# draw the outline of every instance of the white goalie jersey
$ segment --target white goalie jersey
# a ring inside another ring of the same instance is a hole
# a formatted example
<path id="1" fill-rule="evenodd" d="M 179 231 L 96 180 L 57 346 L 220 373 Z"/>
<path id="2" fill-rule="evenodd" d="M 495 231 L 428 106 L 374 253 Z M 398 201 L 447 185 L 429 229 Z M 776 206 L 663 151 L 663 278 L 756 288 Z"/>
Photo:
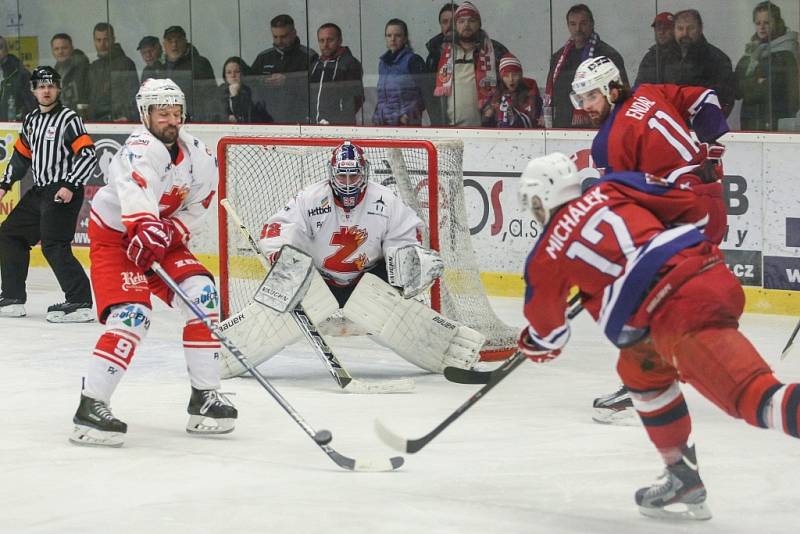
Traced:
<path id="1" fill-rule="evenodd" d="M 285 244 L 293 245 L 311 256 L 315 266 L 325 278 L 338 285 L 348 285 L 386 256 L 386 251 L 390 248 L 419 243 L 423 223 L 413 210 L 406 205 L 388 188 L 373 182 L 369 183 L 361 200 L 355 207 L 348 211 L 337 204 L 328 180 L 310 185 L 301 191 L 278 213 L 271 217 L 263 227 L 259 244 L 265 256 L 270 257 Z"/>

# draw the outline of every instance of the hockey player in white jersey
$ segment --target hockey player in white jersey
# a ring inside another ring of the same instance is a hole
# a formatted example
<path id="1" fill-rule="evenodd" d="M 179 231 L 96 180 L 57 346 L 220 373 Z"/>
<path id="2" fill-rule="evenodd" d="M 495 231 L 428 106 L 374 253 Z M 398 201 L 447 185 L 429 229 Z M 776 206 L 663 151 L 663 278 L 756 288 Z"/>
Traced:
<path id="1" fill-rule="evenodd" d="M 347 140 L 333 150 L 329 179 L 306 187 L 281 211 L 270 218 L 263 227 L 259 245 L 264 256 L 274 263 L 282 245 L 291 245 L 310 255 L 316 268 L 310 287 L 301 302 L 305 312 L 314 323 L 320 324 L 340 309 L 343 316 L 408 361 L 430 372 L 442 372 L 446 365 L 470 369 L 478 359 L 486 337 L 476 331 L 445 318 L 413 297 L 428 288 L 444 270 L 438 253 L 420 246 L 422 220 L 387 187 L 369 180 L 369 165 L 361 148 Z M 220 325 L 256 366 L 303 336 L 291 318 L 252 302 Z M 223 351 L 222 377 L 232 377 L 243 373 L 244 369 L 235 357 Z"/>
<path id="2" fill-rule="evenodd" d="M 233 430 L 238 411 L 219 391 L 219 343 L 209 331 L 150 269 L 156 261 L 209 316 L 218 318 L 218 297 L 213 278 L 188 249 L 187 243 L 211 205 L 218 179 L 216 159 L 200 140 L 182 129 L 186 108 L 184 94 L 170 79 L 149 79 L 142 84 L 136 99 L 143 125 L 135 130 L 110 163 L 105 186 L 98 191 L 93 200 L 89 224 L 91 275 L 99 321 L 106 326 L 92 352 L 79 406 L 73 420 L 75 426 L 70 441 L 83 445 L 121 446 L 128 426 L 110 412 L 110 399 L 151 325 L 151 294 L 180 310 L 186 320 L 183 330 L 183 345 L 191 387 L 187 432 L 201 434 L 227 433 Z"/>

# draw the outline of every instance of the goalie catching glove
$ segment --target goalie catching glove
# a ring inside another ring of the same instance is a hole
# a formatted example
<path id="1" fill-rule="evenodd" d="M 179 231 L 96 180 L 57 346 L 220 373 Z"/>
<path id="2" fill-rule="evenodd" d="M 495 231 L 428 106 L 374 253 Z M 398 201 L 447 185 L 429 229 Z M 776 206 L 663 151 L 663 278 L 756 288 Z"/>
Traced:
<path id="1" fill-rule="evenodd" d="M 393 247 L 386 250 L 386 265 L 389 284 L 401 289 L 404 299 L 412 298 L 426 289 L 438 278 L 442 275 L 444 268 L 442 260 L 437 252 L 417 245 L 409 245 L 401 247 Z"/>
<path id="2" fill-rule="evenodd" d="M 519 351 L 523 353 L 529 359 L 537 363 L 546 363 L 551 361 L 560 355 L 561 351 L 560 349 L 546 349 L 535 343 L 532 339 L 529 333 L 527 325 L 521 332 L 517 343 Z"/>

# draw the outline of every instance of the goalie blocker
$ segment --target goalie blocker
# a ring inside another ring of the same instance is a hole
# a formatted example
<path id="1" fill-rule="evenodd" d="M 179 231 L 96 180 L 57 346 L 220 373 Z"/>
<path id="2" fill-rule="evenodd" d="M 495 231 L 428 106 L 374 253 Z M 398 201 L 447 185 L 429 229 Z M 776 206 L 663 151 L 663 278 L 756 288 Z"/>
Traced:
<path id="1" fill-rule="evenodd" d="M 449 320 L 420 302 L 409 298 L 429 286 L 441 273 L 441 262 L 436 253 L 417 246 L 407 246 L 387 252 L 387 270 L 394 281 L 402 285 L 401 291 L 368 272 L 364 274 L 342 310 L 344 316 L 364 329 L 378 341 L 408 361 L 428 371 L 440 373 L 446 367 L 471 368 L 479 358 L 479 352 L 486 338 L 477 331 Z M 290 344 L 302 338 L 303 334 L 289 314 L 254 302 L 219 324 L 220 329 L 247 354 L 254 365 L 262 363 Z M 320 274 L 313 268 L 310 277 L 305 278 L 298 273 L 297 263 L 304 254 L 292 248 L 292 255 L 282 253 L 254 298 L 260 301 L 277 299 L 287 305 L 274 307 L 288 311 L 299 301 L 313 323 L 321 323 L 340 309 L 338 303 Z M 245 369 L 234 356 L 223 350 L 221 377 L 228 378 L 244 373 Z"/>

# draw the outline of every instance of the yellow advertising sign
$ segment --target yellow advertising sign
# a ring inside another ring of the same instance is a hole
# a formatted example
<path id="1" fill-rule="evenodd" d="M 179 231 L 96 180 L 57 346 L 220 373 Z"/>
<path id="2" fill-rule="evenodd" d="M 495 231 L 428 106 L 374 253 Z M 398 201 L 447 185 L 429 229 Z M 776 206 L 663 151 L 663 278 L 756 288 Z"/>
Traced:
<path id="1" fill-rule="evenodd" d="M 10 54 L 14 55 L 21 60 L 27 70 L 32 71 L 39 65 L 38 50 L 38 36 L 22 36 L 20 37 L 7 37 L 5 38 Z"/>
<path id="2" fill-rule="evenodd" d="M 0 130 L 0 177 L 4 173 L 13 153 L 13 147 L 17 137 L 17 132 L 10 130 Z M 20 182 L 15 183 L 10 191 L 6 193 L 0 201 L 0 223 L 2 223 L 14 207 L 18 204 L 20 197 Z"/>

